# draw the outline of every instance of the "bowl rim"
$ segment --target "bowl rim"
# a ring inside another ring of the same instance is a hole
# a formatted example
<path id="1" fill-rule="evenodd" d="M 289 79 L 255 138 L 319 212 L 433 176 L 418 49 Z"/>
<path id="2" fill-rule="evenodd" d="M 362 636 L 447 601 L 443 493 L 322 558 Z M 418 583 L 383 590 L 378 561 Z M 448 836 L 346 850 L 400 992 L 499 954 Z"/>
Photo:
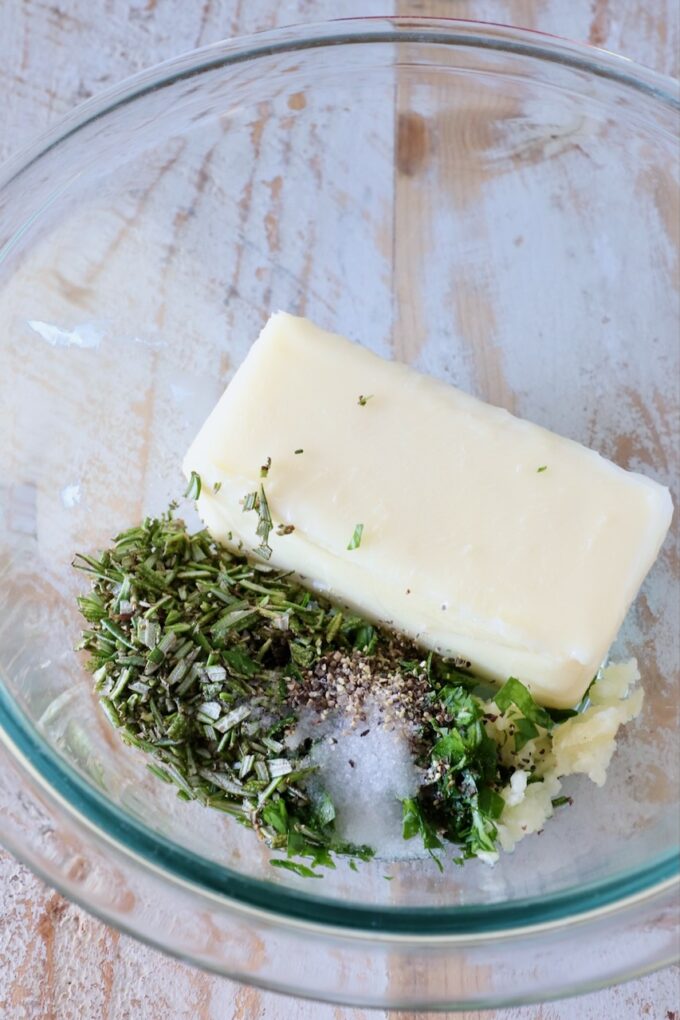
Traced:
<path id="1" fill-rule="evenodd" d="M 338 991 L 312 989 L 298 979 L 289 980 L 256 974 L 220 960 L 198 957 L 195 952 L 160 937 L 157 932 L 140 931 L 126 913 L 93 901 L 86 896 L 70 874 L 55 874 L 42 856 L 20 839 L 7 841 L 6 848 L 22 863 L 63 896 L 104 923 L 179 961 L 257 988 L 311 1001 L 370 1009 L 440 1011 L 490 1010 L 538 1004 L 547 1000 L 570 999 L 609 988 L 621 982 L 641 978 L 678 962 L 676 948 L 657 953 L 633 966 L 617 967 L 614 972 L 591 974 L 575 983 L 567 966 L 560 980 L 540 989 L 531 984 L 470 999 L 466 995 L 452 999 L 448 994 L 445 1001 L 427 996 L 370 999 L 346 984 Z M 607 937 L 645 924 L 654 925 L 669 914 L 669 906 L 677 897 L 677 882 L 672 882 L 658 888 L 655 895 L 616 905 L 605 914 Z M 413 954 L 444 948 L 455 958 L 470 950 L 472 940 L 466 938 L 387 936 L 380 934 L 378 940 L 382 953 L 407 949 Z M 333 939 L 332 945 L 341 947 L 363 966 L 367 949 L 377 943 L 371 931 L 355 932 L 324 928 L 322 924 L 314 932 Z M 473 945 L 493 953 L 530 953 L 533 962 L 535 951 L 534 930 L 523 929 L 498 938 L 478 940 Z M 231 913 L 242 923 L 250 916 L 259 931 L 277 925 L 288 935 L 304 940 L 313 931 L 309 925 L 294 925 L 286 919 L 252 911 L 245 918 Z M 550 945 L 553 952 L 572 948 L 563 945 L 565 926 L 555 923 L 541 932 L 544 947 Z M 124 863 L 125 873 L 137 877 L 144 874 L 146 863 L 129 857 Z M 32 798 L 31 803 L 45 807 L 32 787 L 22 788 Z M 602 936 L 601 929 L 594 925 L 590 943 Z M 580 931 L 587 937 L 589 917 L 585 916 Z"/>
<path id="2" fill-rule="evenodd" d="M 601 881 L 562 890 L 548 897 L 532 897 L 484 905 L 440 907 L 376 907 L 319 896 L 257 878 L 247 877 L 192 853 L 177 844 L 160 837 L 107 800 L 72 767 L 52 751 L 6 691 L 0 675 L 0 735 L 16 759 L 22 760 L 47 793 L 56 797 L 65 809 L 126 855 L 136 859 L 170 881 L 194 887 L 235 910 L 247 910 L 311 930 L 341 930 L 345 935 L 402 938 L 428 942 L 442 938 L 448 941 L 505 938 L 540 929 L 579 923 L 659 894 L 680 877 L 680 860 L 675 852 L 661 855 L 643 868 L 624 871 Z M 304 26 L 290 26 L 218 42 L 171 59 L 140 72 L 88 100 L 0 167 L 0 198 L 3 190 L 50 152 L 96 120 L 167 86 L 214 70 L 283 53 L 349 45 L 416 43 L 495 50 L 545 62 L 557 63 L 627 87 L 673 110 L 680 110 L 680 83 L 618 54 L 537 31 L 490 22 L 408 16 L 343 18 Z M 0 264 L 9 252 L 22 227 L 0 249 Z"/>
<path id="3" fill-rule="evenodd" d="M 655 99 L 680 112 L 680 81 L 612 51 L 535 29 L 523 28 L 499 22 L 414 15 L 391 15 L 341 18 L 301 25 L 290 25 L 252 34 L 228 38 L 184 53 L 137 72 L 79 104 L 49 128 L 0 164 L 0 191 L 52 149 L 95 120 L 158 89 L 212 70 L 282 52 L 321 48 L 329 45 L 407 42 L 422 43 L 433 42 L 509 52 L 589 72 L 600 78 L 616 82 Z"/>

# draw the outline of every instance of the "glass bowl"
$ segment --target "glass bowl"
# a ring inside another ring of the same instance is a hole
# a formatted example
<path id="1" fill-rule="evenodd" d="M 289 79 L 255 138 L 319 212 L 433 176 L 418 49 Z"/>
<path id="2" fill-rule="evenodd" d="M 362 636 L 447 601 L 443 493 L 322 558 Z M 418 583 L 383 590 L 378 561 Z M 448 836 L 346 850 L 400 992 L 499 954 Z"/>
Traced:
<path id="1" fill-rule="evenodd" d="M 107 726 L 74 648 L 80 626 L 73 599 L 83 583 L 69 567 L 74 550 L 93 550 L 182 491 L 179 458 L 271 311 L 281 308 L 309 317 L 579 441 L 678 490 L 677 94 L 672 82 L 610 54 L 507 27 L 420 19 L 361 19 L 228 41 L 164 64 L 87 103 L 5 169 L 0 188 L 1 477 L 0 830 L 5 845 L 66 895 L 118 927 L 203 967 L 262 986 L 341 1002 L 421 1008 L 464 1008 L 533 1001 L 593 988 L 664 965 L 676 955 L 677 849 L 678 552 L 676 527 L 627 620 L 613 655 L 638 657 L 646 691 L 644 715 L 621 738 L 605 791 L 574 780 L 575 804 L 492 869 L 478 861 L 440 873 L 427 860 L 375 861 L 352 873 L 344 864 L 316 883 L 273 869 L 255 837 L 219 814 L 179 802 Z"/>

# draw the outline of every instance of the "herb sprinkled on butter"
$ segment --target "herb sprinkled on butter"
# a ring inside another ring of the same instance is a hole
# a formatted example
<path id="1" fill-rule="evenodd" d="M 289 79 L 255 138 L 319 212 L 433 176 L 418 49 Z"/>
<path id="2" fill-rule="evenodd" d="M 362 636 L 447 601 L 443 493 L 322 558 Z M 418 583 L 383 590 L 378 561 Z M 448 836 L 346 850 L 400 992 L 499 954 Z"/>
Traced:
<path id="1" fill-rule="evenodd" d="M 352 537 L 347 547 L 348 550 L 354 550 L 359 548 L 361 544 L 363 531 L 364 527 L 363 523 L 358 523 L 355 527 Z"/>
<path id="2" fill-rule="evenodd" d="M 248 512 L 257 508 L 258 500 L 258 493 L 254 491 L 249 493 L 244 497 L 242 502 L 243 506 L 243 512 Z"/>
<path id="3" fill-rule="evenodd" d="M 256 533 L 262 540 L 260 545 L 257 550 L 265 559 L 270 559 L 272 551 L 268 543 L 268 538 L 273 527 L 273 523 L 267 499 L 263 485 L 260 485 L 257 508 L 259 517 Z"/>
<path id="4" fill-rule="evenodd" d="M 189 482 L 184 494 L 185 497 L 196 501 L 200 496 L 202 484 L 200 475 L 196 471 L 191 471 Z"/>
<path id="5" fill-rule="evenodd" d="M 373 398 L 374 394 L 369 394 L 367 395 L 360 395 L 358 398 L 358 406 L 365 406 L 369 400 Z"/>
<path id="6" fill-rule="evenodd" d="M 547 469 L 547 465 L 542 465 L 537 469 L 537 473 L 541 473 L 546 471 Z"/>
<path id="7" fill-rule="evenodd" d="M 271 515 L 268 502 L 263 485 L 260 485 L 259 492 L 249 492 L 242 500 L 243 512 L 257 511 L 258 515 L 258 523 L 256 529 L 256 535 L 262 540 L 256 550 L 264 559 L 270 559 L 272 550 L 268 542 L 269 536 L 274 526 Z"/>

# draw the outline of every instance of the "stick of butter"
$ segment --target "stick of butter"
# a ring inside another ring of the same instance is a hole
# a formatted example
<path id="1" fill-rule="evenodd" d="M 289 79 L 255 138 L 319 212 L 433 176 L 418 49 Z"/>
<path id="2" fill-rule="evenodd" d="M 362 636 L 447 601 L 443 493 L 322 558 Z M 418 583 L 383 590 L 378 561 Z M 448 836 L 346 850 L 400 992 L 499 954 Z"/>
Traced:
<path id="1" fill-rule="evenodd" d="M 275 528 L 269 536 L 272 565 L 298 572 L 308 584 L 444 654 L 468 659 L 475 671 L 495 681 L 520 678 L 540 703 L 560 708 L 576 704 L 599 667 L 663 541 L 673 513 L 669 491 L 648 478 L 625 471 L 594 452 L 396 362 L 387 361 L 340 336 L 324 332 L 306 320 L 278 312 L 269 321 L 185 456 L 184 473 L 198 472 L 203 482 L 198 509 L 214 539 L 251 550 L 258 548 L 258 512 L 244 512 L 243 498 L 263 486 Z"/>

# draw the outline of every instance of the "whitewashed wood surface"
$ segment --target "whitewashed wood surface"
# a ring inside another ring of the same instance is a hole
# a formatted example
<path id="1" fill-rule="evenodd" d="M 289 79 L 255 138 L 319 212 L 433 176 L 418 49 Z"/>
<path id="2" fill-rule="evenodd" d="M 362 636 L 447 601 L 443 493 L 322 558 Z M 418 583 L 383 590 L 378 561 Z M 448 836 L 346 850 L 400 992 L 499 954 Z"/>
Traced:
<path id="1" fill-rule="evenodd" d="M 285 24 L 361 14 L 416 13 L 491 20 L 530 27 L 594 43 L 622 53 L 676 77 L 680 62 L 680 3 L 676 0 L 339 0 L 63 0 L 0 0 L 0 160 L 7 157 L 79 102 L 133 72 L 184 51 L 229 36 Z M 192 969 L 118 934 L 59 897 L 9 856 L 0 852 L 0 1017 L 9 1020 L 209 1020 L 376 1020 L 384 1014 L 305 1003 L 254 990 Z M 680 972 L 674 968 L 626 985 L 568 1002 L 483 1014 L 484 1020 L 502 1016 L 509 1020 L 677 1020 L 680 1016 Z"/>

